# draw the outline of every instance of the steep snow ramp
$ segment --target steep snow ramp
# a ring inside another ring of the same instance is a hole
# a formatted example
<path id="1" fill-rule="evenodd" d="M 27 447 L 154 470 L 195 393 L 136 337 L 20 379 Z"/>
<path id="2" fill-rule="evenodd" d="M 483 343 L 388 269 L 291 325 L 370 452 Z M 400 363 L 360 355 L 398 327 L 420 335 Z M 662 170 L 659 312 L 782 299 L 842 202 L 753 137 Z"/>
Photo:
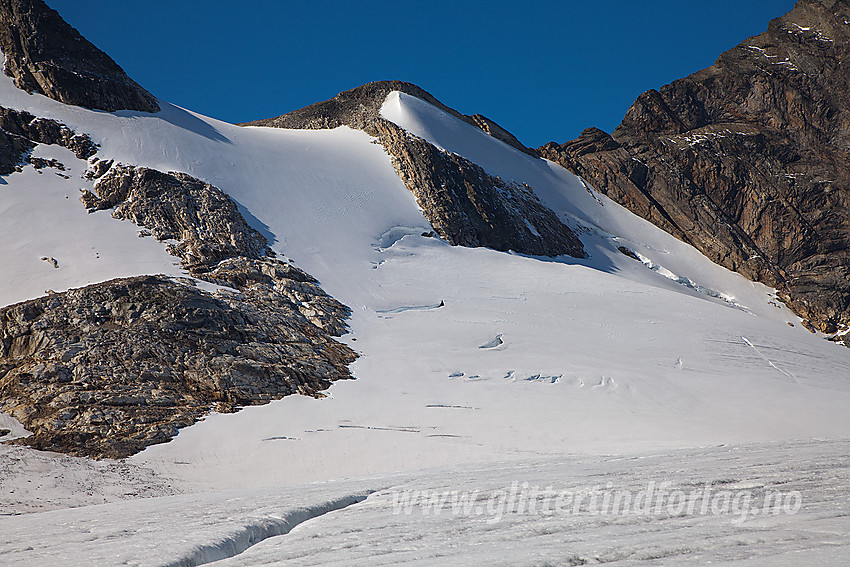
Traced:
<path id="1" fill-rule="evenodd" d="M 414 135 L 421 137 L 441 149 L 458 154 L 482 167 L 491 174 L 519 181 L 512 176 L 521 165 L 534 158 L 489 135 L 484 131 L 461 120 L 422 99 L 400 91 L 390 92 L 381 107 L 380 113 L 384 117 Z"/>
<path id="2" fill-rule="evenodd" d="M 58 146 L 38 145 L 31 156 L 58 161 L 64 169 L 24 167 L 22 172 L 5 176 L 0 187 L 0 252 L 4 268 L 0 272 L 0 307 L 37 297 L 115 278 L 148 274 L 185 275 L 177 259 L 167 253 L 164 246 L 152 238 L 140 238 L 140 228 L 129 222 L 116 221 L 107 210 L 88 215 L 80 200 L 80 189 L 92 189 L 92 181 L 83 178 L 89 163 L 78 158 L 69 150 Z"/>
<path id="3" fill-rule="evenodd" d="M 331 130 L 286 130 L 274 128 L 245 128 L 210 119 L 165 103 L 161 111 L 154 114 L 135 112 L 103 113 L 62 104 L 40 95 L 29 95 L 16 88 L 9 77 L 0 76 L 0 105 L 28 111 L 37 116 L 52 118 L 79 132 L 88 133 L 99 146 L 98 158 L 159 170 L 188 173 L 231 194 L 246 217 L 270 242 L 275 252 L 293 259 L 309 273 L 318 275 L 331 296 L 342 287 L 348 267 L 359 263 L 365 255 L 378 258 L 372 246 L 392 226 L 420 227 L 422 233 L 431 229 L 414 200 L 397 176 L 386 153 L 367 134 L 344 127 Z M 87 217 L 79 202 L 78 188 L 84 164 L 78 164 L 68 185 L 73 188 L 65 205 L 71 213 Z M 32 192 L 10 191 L 21 205 L 39 211 L 39 203 Z M 155 272 L 173 273 L 168 256 L 163 253 Z M 138 229 L 127 223 L 126 233 L 147 246 L 150 239 L 138 239 Z M 116 223 L 105 212 L 92 215 L 106 217 L 106 221 Z M 75 285 L 85 285 L 90 278 L 74 280 Z M 149 274 L 149 268 L 140 268 L 135 275 Z M 59 226 L 43 235 L 58 234 Z M 15 174 L 5 180 L 17 183 Z"/>

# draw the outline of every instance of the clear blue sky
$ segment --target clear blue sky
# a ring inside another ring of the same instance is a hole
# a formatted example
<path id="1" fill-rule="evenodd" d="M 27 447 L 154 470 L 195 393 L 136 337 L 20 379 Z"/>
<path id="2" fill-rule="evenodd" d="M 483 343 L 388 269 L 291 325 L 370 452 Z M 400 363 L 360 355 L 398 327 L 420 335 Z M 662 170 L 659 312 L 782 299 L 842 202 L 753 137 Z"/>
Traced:
<path id="1" fill-rule="evenodd" d="M 117 61 L 137 81 L 160 98 L 222 120 L 237 122 L 279 115 L 373 80 L 403 79 L 417 84 L 460 112 L 484 114 L 503 125 L 531 147 L 574 138 L 584 127 L 595 126 L 611 132 L 637 95 L 712 64 L 721 52 L 766 29 L 768 21 L 791 10 L 794 0 L 705 0 L 514 2 L 492 1 L 362 2 L 148 0 L 144 2 L 116 2 L 112 0 L 47 0 L 68 22 Z"/>

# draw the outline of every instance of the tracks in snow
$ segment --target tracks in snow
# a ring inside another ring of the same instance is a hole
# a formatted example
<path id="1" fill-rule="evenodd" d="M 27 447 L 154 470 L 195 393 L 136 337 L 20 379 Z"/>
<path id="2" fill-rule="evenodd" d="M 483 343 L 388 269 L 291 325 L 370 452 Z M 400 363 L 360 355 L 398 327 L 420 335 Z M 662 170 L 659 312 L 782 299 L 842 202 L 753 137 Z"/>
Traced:
<path id="1" fill-rule="evenodd" d="M 444 301 L 439 302 L 441 303 L 430 305 L 408 306 L 404 306 L 392 309 L 382 310 L 376 310 L 377 316 L 396 314 L 411 311 L 429 311 L 438 309 L 444 306 Z"/>
<path id="2" fill-rule="evenodd" d="M 745 337 L 741 335 L 741 338 L 745 344 L 752 348 L 760 358 L 767 362 L 769 366 L 775 369 L 791 379 L 794 383 L 799 384 L 799 380 L 792 374 L 777 366 L 774 362 L 764 355 L 761 352 L 756 346 Z"/>

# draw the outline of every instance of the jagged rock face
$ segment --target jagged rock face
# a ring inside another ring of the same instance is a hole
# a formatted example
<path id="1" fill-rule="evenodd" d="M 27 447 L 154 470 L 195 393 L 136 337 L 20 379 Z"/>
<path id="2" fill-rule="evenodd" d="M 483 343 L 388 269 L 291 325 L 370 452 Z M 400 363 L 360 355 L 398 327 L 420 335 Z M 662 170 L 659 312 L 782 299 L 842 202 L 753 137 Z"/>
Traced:
<path id="1" fill-rule="evenodd" d="M 413 135 L 380 116 L 380 108 L 389 93 L 397 90 L 421 99 L 485 131 L 508 144 L 535 157 L 535 153 L 523 146 L 511 135 L 494 122 L 480 115 L 466 116 L 448 108 L 418 86 L 398 81 L 387 81 L 368 84 L 342 93 L 331 99 L 279 117 L 245 124 L 271 127 L 316 129 L 337 127 L 343 125 L 362 130 L 377 138 L 389 154 L 401 179 L 417 199 L 419 205 L 437 233 L 453 245 L 484 246 L 503 251 L 512 250 L 527 254 L 553 256 L 566 254 L 576 257 L 584 257 L 583 245 L 571 229 L 562 223 L 554 212 L 544 206 L 529 187 L 504 181 L 488 174 L 479 166 L 455 154 L 448 153 Z"/>
<path id="2" fill-rule="evenodd" d="M 211 409 L 234 412 L 239 406 L 260 404 L 294 393 L 316 395 L 334 380 L 351 377 L 346 366 L 355 359 L 352 351 L 335 341 L 302 314 L 302 302 L 318 313 L 330 306 L 323 316 L 337 320 L 346 310 L 328 298 L 313 284 L 272 275 L 273 285 L 253 285 L 238 291 L 205 292 L 186 284 L 151 276 L 114 280 L 0 309 L 0 408 L 20 420 L 34 435 L 18 441 L 37 448 L 96 457 L 125 457 L 149 445 L 170 440 L 178 428 L 192 424 Z"/>
<path id="3" fill-rule="evenodd" d="M 390 154 L 401 179 L 414 194 L 436 232 L 452 244 L 472 247 L 483 246 L 502 251 L 514 250 L 533 255 L 553 256 L 564 254 L 579 257 L 584 255 L 582 244 L 571 230 L 564 226 L 554 212 L 544 206 L 529 186 L 506 182 L 489 175 L 479 166 L 455 154 L 443 151 L 422 139 L 414 137 L 395 125 L 385 121 L 374 125 L 374 130 Z"/>
<path id="4" fill-rule="evenodd" d="M 14 79 L 16 86 L 28 92 L 40 93 L 66 104 L 107 111 L 126 110 L 156 112 L 160 109 L 155 97 L 137 84 L 107 55 L 90 43 L 41 0 L 0 0 L 0 48 L 6 56 L 5 73 Z"/>
<path id="5" fill-rule="evenodd" d="M 50 119 L 37 118 L 27 112 L 14 110 L 0 107 L 0 175 L 7 175 L 20 170 L 20 166 L 27 159 L 27 155 L 38 143 L 60 145 L 71 150 L 81 159 L 87 159 L 95 154 L 97 150 L 97 146 L 87 135 L 75 133 L 64 125 Z"/>
<path id="6" fill-rule="evenodd" d="M 778 288 L 787 304 L 820 331 L 829 332 L 850 322 L 850 79 L 850 3 L 846 0 L 800 0 L 791 13 L 770 22 L 767 32 L 749 39 L 722 55 L 713 66 L 664 87 L 641 94 L 611 137 L 598 129 L 585 130 L 579 139 L 565 144 L 548 143 L 537 152 L 573 170 L 615 200 L 679 238 L 690 243 L 714 261 L 749 278 Z"/>
<path id="7" fill-rule="evenodd" d="M 178 244 L 170 244 L 170 253 L 183 259 L 185 267 L 191 271 L 201 273 L 208 267 L 226 258 L 240 256 L 256 259 L 269 253 L 266 239 L 246 223 L 234 201 L 220 190 L 188 175 L 180 173 L 164 173 L 151 169 L 99 161 L 95 176 L 99 175 L 94 186 L 97 195 L 87 192 L 83 196 L 83 201 L 89 211 L 112 209 L 114 218 L 130 220 L 135 224 L 149 229 L 158 240 L 179 240 Z"/>

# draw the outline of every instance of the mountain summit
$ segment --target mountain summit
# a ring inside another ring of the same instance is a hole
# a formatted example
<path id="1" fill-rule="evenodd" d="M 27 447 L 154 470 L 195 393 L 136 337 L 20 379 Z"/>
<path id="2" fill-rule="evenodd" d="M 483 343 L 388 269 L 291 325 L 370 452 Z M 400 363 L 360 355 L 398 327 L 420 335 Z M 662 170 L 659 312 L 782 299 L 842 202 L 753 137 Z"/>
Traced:
<path id="1" fill-rule="evenodd" d="M 511 182 L 489 174 L 480 166 L 456 153 L 444 151 L 420 136 L 415 136 L 381 115 L 381 111 L 390 93 L 402 93 L 424 101 L 443 112 L 480 130 L 521 152 L 536 157 L 533 151 L 522 145 L 516 138 L 493 121 L 481 115 L 466 116 L 446 106 L 420 87 L 401 81 L 381 81 L 367 84 L 341 93 L 332 99 L 274 118 L 248 123 L 244 126 L 268 126 L 280 128 L 323 129 L 346 126 L 364 131 L 378 140 L 393 159 L 393 164 L 438 234 L 452 244 L 467 246 L 483 246 L 499 250 L 546 256 L 568 255 L 579 258 L 585 255 L 581 242 L 571 228 L 567 226 L 524 185 Z"/>

